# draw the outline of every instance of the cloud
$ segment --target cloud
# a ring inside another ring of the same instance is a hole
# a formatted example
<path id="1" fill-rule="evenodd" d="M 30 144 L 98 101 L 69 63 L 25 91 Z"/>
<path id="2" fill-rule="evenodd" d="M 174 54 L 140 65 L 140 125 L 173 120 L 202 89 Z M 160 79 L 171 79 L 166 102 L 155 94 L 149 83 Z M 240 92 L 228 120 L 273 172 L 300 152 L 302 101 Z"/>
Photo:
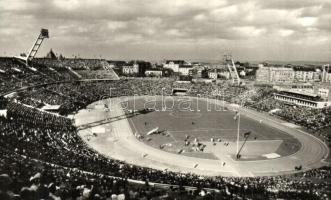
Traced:
<path id="1" fill-rule="evenodd" d="M 277 9 L 288 10 L 301 8 L 310 7 L 316 5 L 318 5 L 323 4 L 324 0 L 313 0 L 315 1 L 307 0 L 299 0 L 301 1 L 293 0 L 276 0 L 272 1 L 259 1 L 261 7 L 271 9 Z"/>
<path id="2" fill-rule="evenodd" d="M 292 35 L 294 32 L 293 30 L 287 29 L 281 29 L 278 31 L 280 36 L 285 37 Z"/>
<path id="3" fill-rule="evenodd" d="M 128 58 L 140 56 L 146 59 L 154 59 L 163 58 L 167 55 L 188 58 L 202 57 L 207 58 L 215 56 L 215 51 L 223 52 L 228 51 L 238 54 L 237 56 L 243 59 L 254 59 L 263 56 L 267 59 L 272 58 L 276 55 L 287 57 L 288 53 L 280 49 L 294 49 L 300 44 L 300 48 L 308 51 L 331 50 L 331 3 L 320 0 L 313 1 L 309 0 L 279 0 L 275 1 L 255 0 L 244 1 L 238 0 L 178 0 L 174 1 L 164 0 L 142 0 L 138 1 L 130 0 L 46 0 L 42 1 L 34 0 L 0 0 L 0 38 L 7 38 L 0 40 L 0 54 L 6 51 L 15 54 L 28 49 L 33 42 L 40 28 L 49 28 L 51 37 L 43 46 L 39 55 L 42 55 L 52 47 L 69 55 L 77 53 L 89 57 L 99 54 L 110 57 L 115 54 L 119 58 Z M 330 55 L 317 53 L 303 54 L 292 52 L 293 59 L 316 59 L 331 60 Z M 281 51 L 275 55 L 275 50 Z"/>
<path id="4" fill-rule="evenodd" d="M 107 24 L 108 29 L 112 31 L 113 33 L 113 31 L 117 31 L 121 29 L 125 28 L 129 25 L 128 24 L 127 22 L 119 21 L 108 21 Z"/>

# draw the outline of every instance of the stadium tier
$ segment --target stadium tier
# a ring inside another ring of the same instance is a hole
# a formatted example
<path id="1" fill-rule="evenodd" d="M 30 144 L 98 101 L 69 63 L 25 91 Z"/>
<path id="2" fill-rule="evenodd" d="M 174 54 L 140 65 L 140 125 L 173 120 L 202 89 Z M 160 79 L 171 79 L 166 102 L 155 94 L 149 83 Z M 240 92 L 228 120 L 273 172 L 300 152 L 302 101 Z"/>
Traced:
<path id="1" fill-rule="evenodd" d="M 0 199 L 189 199 L 330 199 L 330 189 L 331 173 L 330 166 L 307 170 L 302 170 L 302 166 L 296 166 L 294 173 L 272 176 L 245 177 L 223 176 L 204 176 L 196 174 L 157 169 L 150 167 L 145 167 L 106 156 L 91 148 L 78 133 L 78 129 L 72 116 L 81 110 L 89 110 L 89 105 L 100 100 L 131 96 L 152 96 L 161 95 L 170 96 L 179 91 L 187 96 L 221 100 L 231 104 L 241 104 L 246 108 L 266 114 L 274 110 L 272 116 L 300 126 L 312 135 L 319 138 L 330 147 L 331 107 L 318 110 L 307 107 L 293 106 L 274 99 L 274 90 L 268 87 L 236 86 L 225 81 L 216 83 L 180 83 L 171 78 L 130 78 L 120 79 L 104 60 L 91 59 L 65 59 L 61 60 L 41 59 L 34 59 L 29 67 L 12 58 L 0 58 Z M 54 108 L 45 111 L 45 106 Z M 199 122 L 192 122 L 192 126 Z M 330 159 L 325 157 L 326 163 Z"/>

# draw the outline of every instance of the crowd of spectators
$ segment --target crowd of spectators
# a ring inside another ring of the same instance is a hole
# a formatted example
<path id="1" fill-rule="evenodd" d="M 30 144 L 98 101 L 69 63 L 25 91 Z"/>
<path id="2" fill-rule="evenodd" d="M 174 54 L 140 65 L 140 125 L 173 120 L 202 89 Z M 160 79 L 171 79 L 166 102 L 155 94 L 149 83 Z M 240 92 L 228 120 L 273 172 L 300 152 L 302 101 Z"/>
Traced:
<path id="1" fill-rule="evenodd" d="M 67 68 L 54 68 L 33 62 L 27 67 L 24 62 L 19 60 L 15 58 L 4 57 L 0 57 L 0 94 L 4 94 L 8 92 L 13 91 L 20 88 L 32 86 L 41 84 L 45 84 L 54 82 L 58 81 L 73 80 L 77 78 L 70 74 Z"/>
<path id="2" fill-rule="evenodd" d="M 83 105 L 87 105 L 95 101 L 106 98 L 122 96 L 145 95 L 173 95 L 173 88 L 183 88 L 187 90 L 187 95 L 192 96 L 196 96 L 208 98 L 218 98 L 223 100 L 232 102 L 242 93 L 247 90 L 245 87 L 233 86 L 225 82 L 215 85 L 203 83 L 198 83 L 194 84 L 188 83 L 179 83 L 174 80 L 169 78 L 163 79 L 147 78 L 143 79 L 139 78 L 130 78 L 128 79 L 101 81 L 87 81 L 81 82 L 81 81 L 51 84 L 37 88 L 34 90 L 26 90 L 20 93 L 21 98 L 17 98 L 24 103 L 29 104 L 27 99 L 33 99 L 47 104 L 56 105 L 61 105 L 61 114 L 65 115 L 78 110 L 82 108 Z"/>
<path id="3" fill-rule="evenodd" d="M 198 194 L 186 192 L 177 188 L 169 189 L 156 188 L 147 184 L 136 184 L 128 182 L 128 180 L 123 178 L 116 178 L 99 174 L 85 172 L 77 169 L 67 168 L 60 166 L 43 162 L 20 155 L 0 148 L 0 167 L 1 171 L 0 178 L 0 199 L 3 200 L 19 199 L 26 200 L 49 199 L 55 200 L 64 199 L 91 199 L 95 200 L 112 199 L 122 200 L 127 199 L 174 199 L 173 197 L 184 199 L 191 199 Z"/>
<path id="4" fill-rule="evenodd" d="M 106 62 L 105 60 L 97 59 L 91 59 L 71 58 L 59 59 L 45 58 L 38 58 L 33 60 L 35 61 L 35 62 L 40 64 L 54 68 L 64 68 L 69 67 L 73 69 L 74 70 L 84 70 L 89 69 L 94 70 L 103 69 L 103 65 L 107 63 Z"/>
<path id="5" fill-rule="evenodd" d="M 105 60 L 95 59 L 64 59 L 60 60 L 58 59 L 38 58 L 31 61 L 27 67 L 24 62 L 15 58 L 5 57 L 0 57 L 0 94 L 4 94 L 10 91 L 13 91 L 20 88 L 25 87 L 56 82 L 71 81 L 79 79 L 117 79 L 117 76 L 113 70 Z"/>
<path id="6" fill-rule="evenodd" d="M 18 61 L 12 58 L 0 58 L 0 89 L 1 93 L 3 93 L 26 86 L 28 86 L 32 84 L 33 83 L 38 83 L 41 81 L 37 79 L 40 77 L 32 71 L 28 68 L 24 67 L 22 67 L 22 64 Z"/>
<path id="7" fill-rule="evenodd" d="M 5 109 L 8 103 L 8 99 L 7 99 L 2 96 L 0 96 L 0 110 L 1 110 Z"/>
<path id="8" fill-rule="evenodd" d="M 226 177 L 203 177 L 192 174 L 183 174 L 140 167 L 104 157 L 88 147 L 77 134 L 75 127 L 71 124 L 69 119 L 17 103 L 10 102 L 8 106 L 7 117 L 0 117 L 0 142 L 2 157 L 1 172 L 7 174 L 9 178 L 13 178 L 16 182 L 9 188 L 14 194 L 19 194 L 21 198 L 26 195 L 52 195 L 64 198 L 68 195 L 84 195 L 84 191 L 93 196 L 91 199 L 105 198 L 114 195 L 122 194 L 130 200 L 129 190 L 137 195 L 145 195 L 146 190 L 155 195 L 160 195 L 160 191 L 157 192 L 149 187 L 137 191 L 133 186 L 114 192 L 112 188 L 113 178 L 110 179 L 112 183 L 107 182 L 110 176 L 118 177 L 127 184 L 128 178 L 145 182 L 153 182 L 171 184 L 182 186 L 186 185 L 201 188 L 214 188 L 219 190 L 206 196 L 213 197 L 217 196 L 221 199 L 229 199 L 239 197 L 237 196 L 258 199 L 274 198 L 307 199 L 327 197 L 329 187 L 327 182 L 322 180 L 330 180 L 329 168 L 294 175 L 271 177 L 244 178 Z M 194 193 L 180 192 L 185 196 L 191 195 L 201 197 L 201 189 Z M 41 172 L 37 178 L 45 182 L 39 183 L 33 183 L 37 172 Z M 162 190 L 161 196 L 169 193 L 177 191 Z M 90 178 L 88 174 L 81 171 L 92 173 L 99 178 Z M 29 170 L 32 168 L 40 168 L 37 170 Z M 61 186 L 65 188 L 55 190 Z M 313 176 L 317 181 L 311 180 Z M 84 187 L 78 187 L 81 183 Z M 34 160 L 35 165 L 30 163 Z M 67 184 L 71 186 L 62 186 Z M 60 171 L 60 175 L 56 174 Z"/>
<path id="9" fill-rule="evenodd" d="M 79 59 L 75 58 L 71 59 L 57 59 L 43 58 L 34 59 L 34 66 L 40 66 L 44 69 L 50 69 L 62 72 L 65 75 L 67 75 L 66 79 L 70 81 L 70 75 L 80 79 L 118 79 L 118 77 L 109 64 L 106 60 L 98 59 Z"/>

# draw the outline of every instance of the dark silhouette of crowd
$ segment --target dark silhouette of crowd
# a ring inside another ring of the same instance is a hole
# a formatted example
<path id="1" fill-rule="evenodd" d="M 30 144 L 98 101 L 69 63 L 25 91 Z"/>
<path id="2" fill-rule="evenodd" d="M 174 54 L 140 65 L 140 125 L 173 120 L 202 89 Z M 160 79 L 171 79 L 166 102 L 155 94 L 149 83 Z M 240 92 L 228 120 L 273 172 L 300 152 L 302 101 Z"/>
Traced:
<path id="1" fill-rule="evenodd" d="M 38 59 L 34 59 L 34 62 L 42 65 L 51 67 L 55 69 L 58 68 L 64 68 L 69 67 L 75 70 L 82 70 L 91 69 L 95 70 L 99 69 L 103 69 L 104 62 L 106 62 L 105 60 L 97 59 L 93 59 L 73 58 L 67 58 L 63 59 L 59 58 L 60 59 L 44 58 L 36 58 Z"/>
<path id="2" fill-rule="evenodd" d="M 0 57 L 0 94 L 5 94 L 14 90 L 26 87 L 42 84 L 50 83 L 58 81 L 72 80 L 76 79 L 68 70 L 67 68 L 53 68 L 49 66 L 40 65 L 33 62 L 28 66 L 26 66 L 24 61 L 19 60 L 15 58 L 4 57 Z"/>

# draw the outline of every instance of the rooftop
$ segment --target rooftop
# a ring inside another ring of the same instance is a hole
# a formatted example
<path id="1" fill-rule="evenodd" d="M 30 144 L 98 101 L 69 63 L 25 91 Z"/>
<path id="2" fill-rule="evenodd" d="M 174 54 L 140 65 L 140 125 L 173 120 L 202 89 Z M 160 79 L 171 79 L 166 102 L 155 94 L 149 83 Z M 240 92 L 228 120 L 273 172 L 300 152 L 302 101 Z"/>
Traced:
<path id="1" fill-rule="evenodd" d="M 179 64 L 183 65 L 187 62 L 183 60 L 166 60 L 166 64 L 168 64 L 172 62 L 175 64 Z"/>

